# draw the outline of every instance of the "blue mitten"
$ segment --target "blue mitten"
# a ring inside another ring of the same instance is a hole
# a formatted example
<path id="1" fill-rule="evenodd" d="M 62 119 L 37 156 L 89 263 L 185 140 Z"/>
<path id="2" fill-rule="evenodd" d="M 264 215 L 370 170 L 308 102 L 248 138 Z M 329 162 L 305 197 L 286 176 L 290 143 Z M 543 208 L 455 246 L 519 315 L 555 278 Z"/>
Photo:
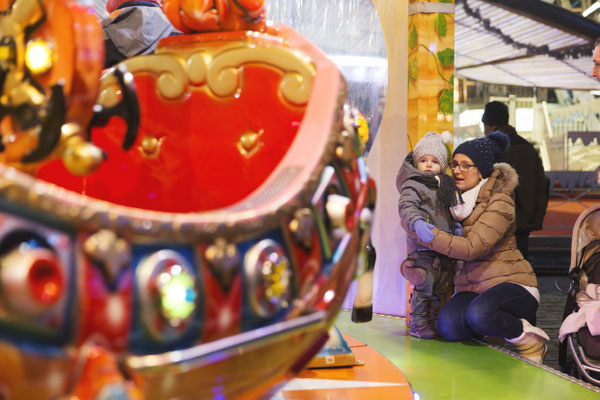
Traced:
<path id="1" fill-rule="evenodd" d="M 462 236 L 463 229 L 461 225 L 459 224 L 458 224 L 454 227 L 453 234 L 453 235 L 458 236 Z"/>
<path id="2" fill-rule="evenodd" d="M 421 241 L 428 242 L 432 241 L 434 236 L 433 231 L 434 225 L 428 223 L 421 219 L 416 221 L 415 221 L 413 225 L 413 229 Z"/>

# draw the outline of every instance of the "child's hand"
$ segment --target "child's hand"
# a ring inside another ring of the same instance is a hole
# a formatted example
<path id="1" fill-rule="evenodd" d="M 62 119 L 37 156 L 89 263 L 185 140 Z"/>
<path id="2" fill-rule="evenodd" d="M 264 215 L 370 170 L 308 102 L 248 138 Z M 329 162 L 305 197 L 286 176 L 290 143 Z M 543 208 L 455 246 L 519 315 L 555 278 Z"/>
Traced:
<path id="1" fill-rule="evenodd" d="M 416 221 L 413 226 L 413 229 L 421 241 L 428 242 L 432 241 L 434 236 L 433 231 L 434 225 L 428 223 L 421 219 Z"/>

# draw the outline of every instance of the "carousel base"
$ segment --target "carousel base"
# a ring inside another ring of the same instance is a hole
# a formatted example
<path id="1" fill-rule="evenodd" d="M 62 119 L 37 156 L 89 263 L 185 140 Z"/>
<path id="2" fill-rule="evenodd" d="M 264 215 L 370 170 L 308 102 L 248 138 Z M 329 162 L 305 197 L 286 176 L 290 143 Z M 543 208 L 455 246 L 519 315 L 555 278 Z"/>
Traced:
<path id="1" fill-rule="evenodd" d="M 356 359 L 356 365 L 350 367 L 316 368 L 304 370 L 298 377 L 284 386 L 271 400 L 316 400 L 342 400 L 381 399 L 413 400 L 413 395 L 410 385 L 400 370 L 389 360 L 370 346 L 350 336 L 342 334 Z M 346 313 L 342 313 L 342 317 L 346 317 Z"/>
<path id="2" fill-rule="evenodd" d="M 341 311 L 335 324 L 343 333 L 357 359 L 363 361 L 364 365 L 343 368 L 306 370 L 300 376 L 283 387 L 271 400 L 298 399 L 416 399 L 456 400 L 483 399 L 490 400 L 521 399 L 597 399 L 600 389 L 585 384 L 548 367 L 533 365 L 521 359 L 515 354 L 500 348 L 470 341 L 462 342 L 450 342 L 439 339 L 431 340 L 418 339 L 408 335 L 408 329 L 403 318 L 375 315 L 370 323 L 362 324 L 351 323 L 351 312 Z"/>

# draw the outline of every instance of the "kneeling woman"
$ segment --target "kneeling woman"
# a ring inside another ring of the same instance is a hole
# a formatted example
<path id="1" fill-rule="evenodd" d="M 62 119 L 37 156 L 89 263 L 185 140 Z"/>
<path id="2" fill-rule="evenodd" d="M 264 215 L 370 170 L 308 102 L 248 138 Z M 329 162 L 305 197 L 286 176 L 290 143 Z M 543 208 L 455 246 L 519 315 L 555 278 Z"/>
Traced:
<path id="1" fill-rule="evenodd" d="M 433 232 L 433 241 L 420 243 L 439 253 L 465 262 L 458 264 L 454 277 L 455 293 L 438 314 L 437 328 L 444 338 L 455 341 L 464 340 L 483 336 L 500 337 L 512 342 L 521 355 L 540 364 L 545 354 L 548 337 L 540 328 L 535 327 L 537 309 L 539 305 L 539 293 L 535 274 L 531 266 L 517 249 L 515 235 L 515 207 L 513 192 L 518 183 L 518 176 L 513 168 L 503 163 L 495 164 L 500 154 L 508 147 L 509 138 L 501 132 L 494 132 L 486 137 L 474 139 L 463 143 L 455 149 L 451 170 L 465 203 L 450 210 L 463 225 L 463 237 L 455 236 L 429 225 Z"/>

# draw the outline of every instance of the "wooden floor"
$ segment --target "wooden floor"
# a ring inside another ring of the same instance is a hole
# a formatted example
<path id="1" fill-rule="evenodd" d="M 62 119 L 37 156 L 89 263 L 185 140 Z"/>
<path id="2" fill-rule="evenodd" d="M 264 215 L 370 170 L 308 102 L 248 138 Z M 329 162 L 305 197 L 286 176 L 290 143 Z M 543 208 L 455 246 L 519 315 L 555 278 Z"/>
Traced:
<path id="1" fill-rule="evenodd" d="M 413 400 L 412 390 L 407 380 L 398 368 L 384 356 L 366 344 L 347 335 L 343 337 L 348 343 L 359 364 L 353 367 L 323 368 L 305 370 L 298 378 L 293 380 L 282 389 L 272 400 L 294 399 L 299 400 L 348 400 L 371 399 L 384 399 Z"/>

